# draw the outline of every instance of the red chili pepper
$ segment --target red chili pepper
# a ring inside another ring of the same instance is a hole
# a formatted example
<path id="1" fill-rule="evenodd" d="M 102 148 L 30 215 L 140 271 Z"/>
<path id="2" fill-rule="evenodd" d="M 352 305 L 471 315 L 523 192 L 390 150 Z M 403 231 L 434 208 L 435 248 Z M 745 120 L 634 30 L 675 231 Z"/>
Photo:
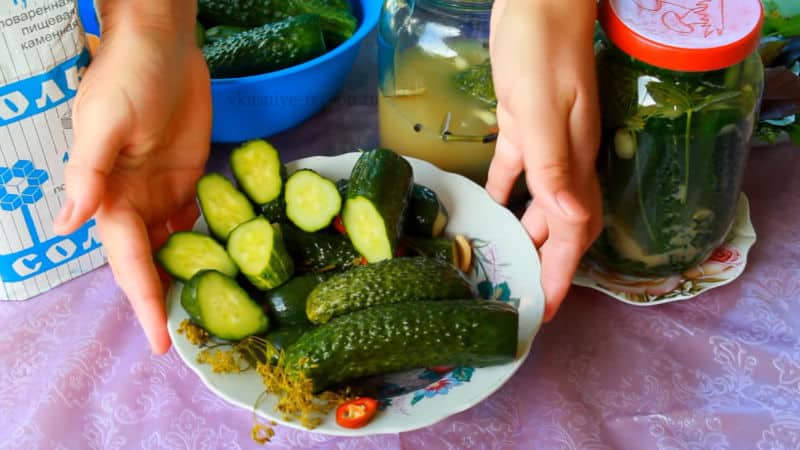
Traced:
<path id="1" fill-rule="evenodd" d="M 341 215 L 337 215 L 334 219 L 332 224 L 335 230 L 336 229 L 339 233 L 343 234 L 347 234 L 346 228 L 345 228 Z"/>
<path id="2" fill-rule="evenodd" d="M 378 408 L 378 401 L 368 397 L 360 397 L 342 404 L 338 406 L 336 413 L 336 422 L 341 426 L 347 428 L 359 428 L 364 426 L 372 420 L 376 413 Z"/>

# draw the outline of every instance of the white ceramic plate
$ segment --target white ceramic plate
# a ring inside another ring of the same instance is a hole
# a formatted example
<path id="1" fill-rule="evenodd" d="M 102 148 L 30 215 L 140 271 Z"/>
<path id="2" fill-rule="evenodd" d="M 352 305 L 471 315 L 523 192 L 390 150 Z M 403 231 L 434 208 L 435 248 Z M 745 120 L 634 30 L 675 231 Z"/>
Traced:
<path id="1" fill-rule="evenodd" d="M 691 299 L 707 291 L 733 282 L 744 272 L 749 251 L 756 241 L 756 234 L 750 219 L 749 201 L 743 193 L 737 205 L 736 217 L 733 226 L 724 243 L 717 248 L 708 259 L 697 267 L 675 276 L 662 278 L 645 278 L 626 276 L 601 270 L 585 263 L 580 267 L 573 281 L 575 285 L 586 287 L 600 291 L 619 301 L 636 306 L 652 306 Z"/>
<path id="2" fill-rule="evenodd" d="M 544 297 L 540 284 L 540 263 L 534 246 L 518 220 L 506 209 L 494 202 L 481 187 L 466 178 L 443 171 L 426 162 L 408 158 L 413 166 L 415 181 L 428 186 L 437 193 L 451 216 L 447 231 L 448 235 L 463 234 L 474 241 L 476 262 L 470 276 L 482 297 L 509 301 L 516 305 L 520 313 L 518 358 L 507 364 L 483 368 L 459 367 L 448 370 L 425 368 L 370 380 L 380 389 L 381 412 L 368 426 L 353 430 L 343 428 L 337 425 L 332 413 L 313 431 L 330 435 L 353 436 L 403 432 L 429 426 L 479 403 L 502 386 L 515 373 L 529 353 L 532 342 L 541 325 L 544 309 Z M 176 333 L 179 324 L 188 317 L 179 302 L 181 284 L 175 282 L 168 295 L 168 326 L 176 350 L 187 365 L 194 370 L 213 392 L 235 405 L 250 411 L 263 389 L 261 379 L 252 371 L 240 374 L 213 374 L 208 365 L 199 365 L 196 360 L 199 349 L 188 342 L 184 336 Z M 310 157 L 286 165 L 290 172 L 302 168 L 310 168 L 333 180 L 347 178 L 359 154 L 349 153 L 333 157 Z M 263 417 L 291 427 L 303 429 L 297 422 L 285 422 L 274 410 L 275 398 L 269 396 L 257 412 Z M 195 229 L 206 231 L 202 218 Z"/>

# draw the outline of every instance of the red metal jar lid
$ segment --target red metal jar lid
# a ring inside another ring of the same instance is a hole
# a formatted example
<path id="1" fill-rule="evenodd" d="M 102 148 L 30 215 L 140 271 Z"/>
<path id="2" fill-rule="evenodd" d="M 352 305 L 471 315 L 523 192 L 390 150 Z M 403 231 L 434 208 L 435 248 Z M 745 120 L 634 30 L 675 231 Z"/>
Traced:
<path id="1" fill-rule="evenodd" d="M 600 0 L 599 11 L 600 22 L 608 39 L 627 54 L 648 64 L 670 70 L 693 72 L 718 70 L 736 65 L 757 50 L 760 42 L 764 11 L 761 0 Z"/>

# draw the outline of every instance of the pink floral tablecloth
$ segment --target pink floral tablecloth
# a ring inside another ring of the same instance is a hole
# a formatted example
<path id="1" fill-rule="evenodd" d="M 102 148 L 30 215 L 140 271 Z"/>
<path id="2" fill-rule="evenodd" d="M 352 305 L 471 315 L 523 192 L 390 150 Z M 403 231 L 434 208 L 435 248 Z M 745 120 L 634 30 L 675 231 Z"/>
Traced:
<path id="1" fill-rule="evenodd" d="M 752 217 L 759 240 L 750 255 L 748 269 L 739 280 L 689 301 L 652 308 L 628 306 L 596 292 L 575 287 L 555 321 L 543 328 L 526 363 L 507 385 L 479 405 L 432 427 L 404 434 L 357 439 L 334 438 L 280 427 L 269 448 L 282 449 L 690 449 L 705 450 L 728 449 L 759 450 L 800 449 L 800 231 L 800 149 L 785 145 L 753 150 L 744 187 L 751 201 Z M 127 302 L 116 285 L 107 266 L 32 300 L 19 303 L 0 302 L 0 450 L 127 449 L 257 449 L 250 438 L 251 414 L 219 399 L 185 366 L 174 351 L 163 357 L 152 356 Z M 334 154 L 376 144 L 374 44 L 366 47 L 340 98 L 312 120 L 271 140 L 290 159 L 316 154 Z M 216 147 L 208 168 L 224 171 L 229 148 Z"/>

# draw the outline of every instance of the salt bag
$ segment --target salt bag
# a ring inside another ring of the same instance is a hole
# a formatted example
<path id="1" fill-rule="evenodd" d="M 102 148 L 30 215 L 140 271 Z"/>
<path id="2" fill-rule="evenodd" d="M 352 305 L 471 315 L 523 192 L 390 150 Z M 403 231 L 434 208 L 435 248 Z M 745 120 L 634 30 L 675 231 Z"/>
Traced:
<path id="1" fill-rule="evenodd" d="M 65 200 L 64 171 L 72 141 L 71 109 L 81 77 L 89 63 L 90 57 L 74 1 L 70 0 L 0 0 L 0 123 L 0 300 L 25 300 L 47 291 L 65 282 L 105 264 L 106 258 L 92 220 L 70 236 L 57 236 L 52 230 L 53 221 Z"/>

